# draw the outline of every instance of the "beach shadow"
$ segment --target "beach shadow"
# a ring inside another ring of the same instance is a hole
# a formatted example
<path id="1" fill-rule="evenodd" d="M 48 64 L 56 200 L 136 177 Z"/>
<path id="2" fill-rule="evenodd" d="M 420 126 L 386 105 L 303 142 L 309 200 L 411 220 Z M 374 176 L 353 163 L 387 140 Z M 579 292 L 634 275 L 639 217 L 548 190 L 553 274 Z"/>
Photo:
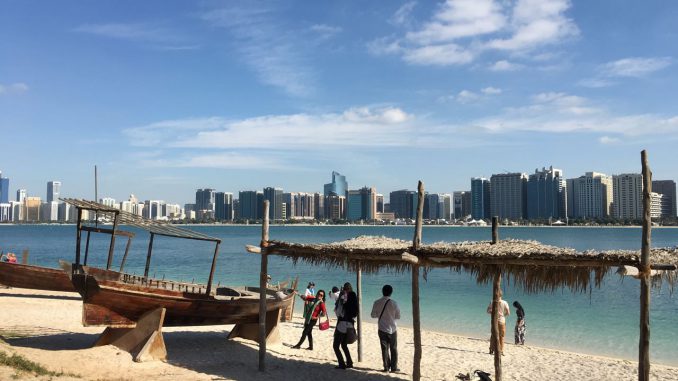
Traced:
<path id="1" fill-rule="evenodd" d="M 0 297 L 12 297 L 17 298 L 38 299 L 42 299 L 65 300 L 82 300 L 81 296 L 74 294 L 73 296 L 61 295 L 56 295 L 34 294 L 25 294 L 27 295 L 19 294 L 14 294 L 2 292 L 0 293 Z"/>
<path id="2" fill-rule="evenodd" d="M 223 334 L 212 332 L 175 331 L 163 333 L 168 353 L 167 362 L 173 365 L 198 372 L 212 375 L 217 379 L 257 380 L 268 379 L 281 379 L 289 375 L 299 375 L 298 379 L 317 379 L 332 380 L 336 379 L 367 380 L 390 380 L 399 379 L 382 373 L 378 373 L 372 368 L 363 367 L 345 370 L 334 369 L 335 363 L 322 358 L 313 363 L 312 353 L 299 353 L 304 359 L 279 352 L 280 347 L 274 346 L 269 347 L 266 359 L 266 371 L 262 373 L 258 371 L 258 348 L 237 340 L 227 340 L 227 330 Z M 303 376 L 298 373 L 303 371 Z"/>
<path id="3" fill-rule="evenodd" d="M 61 332 L 63 333 L 33 335 L 29 334 L 19 337 L 3 337 L 3 340 L 12 346 L 56 351 L 61 350 L 77 350 L 91 348 L 100 334 L 90 334 L 67 332 Z"/>
<path id="4" fill-rule="evenodd" d="M 471 350 L 459 348 L 450 347 L 440 346 L 434 346 L 439 349 L 446 350 L 461 352 L 472 353 L 476 353 L 485 354 L 488 352 L 483 351 Z"/>

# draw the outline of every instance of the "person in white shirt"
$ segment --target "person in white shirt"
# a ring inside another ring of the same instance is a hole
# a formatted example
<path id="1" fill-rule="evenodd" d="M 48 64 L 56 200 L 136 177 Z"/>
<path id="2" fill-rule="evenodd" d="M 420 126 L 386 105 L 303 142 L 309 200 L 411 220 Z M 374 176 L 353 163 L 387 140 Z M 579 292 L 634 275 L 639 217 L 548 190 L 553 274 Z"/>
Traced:
<path id="1" fill-rule="evenodd" d="M 505 318 L 510 315 L 510 311 L 508 303 L 501 298 L 503 294 L 501 290 L 498 291 L 500 307 L 498 313 L 499 337 L 499 352 L 503 355 L 504 344 L 504 340 L 506 329 L 506 322 Z M 491 336 L 490 347 L 490 354 L 494 353 L 493 347 L 494 343 L 494 336 Z M 491 301 L 487 308 L 487 313 L 492 315 L 492 303 Z"/>
<path id="2" fill-rule="evenodd" d="M 383 372 L 399 372 L 397 364 L 398 360 L 397 341 L 397 329 L 396 320 L 400 319 L 400 310 L 396 301 L 391 298 L 393 291 L 392 285 L 384 285 L 382 289 L 383 297 L 374 302 L 371 314 L 371 318 L 378 318 L 378 335 L 381 347 L 383 366 Z"/>
<path id="3" fill-rule="evenodd" d="M 337 286 L 333 286 L 331 291 L 329 295 L 329 298 L 332 304 L 335 306 L 340 294 L 340 291 L 338 287 Z"/>

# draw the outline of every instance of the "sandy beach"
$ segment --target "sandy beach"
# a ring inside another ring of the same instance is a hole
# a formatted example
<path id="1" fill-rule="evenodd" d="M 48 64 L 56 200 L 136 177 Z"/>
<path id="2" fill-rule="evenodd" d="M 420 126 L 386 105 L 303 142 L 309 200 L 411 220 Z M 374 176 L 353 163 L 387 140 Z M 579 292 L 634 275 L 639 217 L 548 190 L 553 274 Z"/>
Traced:
<path id="1" fill-rule="evenodd" d="M 298 318 L 281 326 L 282 343 L 269 346 L 266 373 L 257 371 L 258 348 L 256 343 L 244 340 L 225 340 L 232 326 L 218 326 L 167 328 L 163 329 L 169 360 L 135 363 L 129 354 L 113 346 L 91 347 L 103 327 L 82 327 L 81 322 L 81 302 L 77 294 L 17 289 L 0 289 L 0 351 L 8 355 L 19 354 L 55 372 L 68 374 L 61 376 L 44 376 L 37 379 L 132 380 L 269 380 L 292 379 L 298 380 L 337 379 L 371 380 L 410 379 L 413 353 L 412 330 L 399 328 L 400 373 L 382 374 L 380 351 L 372 318 L 364 326 L 364 350 L 362 362 L 357 362 L 357 345 L 351 345 L 355 366 L 354 370 L 336 370 L 334 354 L 331 347 L 332 331 L 314 331 L 314 351 L 291 349 L 286 344 L 295 344 L 301 333 L 302 321 Z M 630 361 L 535 347 L 507 345 L 503 359 L 503 375 L 508 380 L 637 380 L 637 363 Z M 422 380 L 454 380 L 456 374 L 480 369 L 493 373 L 493 358 L 487 354 L 488 340 L 424 331 L 423 338 Z M 678 368 L 652 364 L 651 374 L 653 379 L 678 380 Z M 32 374 L 20 373 L 7 366 L 0 366 L 0 379 L 36 379 Z"/>

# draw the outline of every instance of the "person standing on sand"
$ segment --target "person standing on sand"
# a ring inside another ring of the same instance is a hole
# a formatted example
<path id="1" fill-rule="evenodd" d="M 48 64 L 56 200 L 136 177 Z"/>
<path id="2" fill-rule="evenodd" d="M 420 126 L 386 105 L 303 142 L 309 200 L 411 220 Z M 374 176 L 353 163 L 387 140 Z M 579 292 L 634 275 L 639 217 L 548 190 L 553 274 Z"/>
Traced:
<path id="1" fill-rule="evenodd" d="M 502 299 L 503 292 L 502 294 L 501 288 L 498 293 L 499 297 L 499 303 L 500 307 L 498 313 L 499 337 L 499 353 L 503 355 L 504 344 L 504 340 L 506 329 L 505 323 L 506 323 L 505 317 L 510 315 L 510 311 L 508 303 Z M 495 340 L 494 336 L 492 334 L 490 344 L 490 354 L 493 354 L 494 352 L 493 348 Z M 487 308 L 487 313 L 492 315 L 492 306 L 493 302 L 490 302 Z"/>
<path id="2" fill-rule="evenodd" d="M 313 281 L 309 282 L 306 290 L 305 291 L 304 295 L 299 295 L 299 296 L 303 301 L 304 299 L 304 305 L 303 316 L 306 320 L 308 314 L 309 314 L 310 309 L 310 305 L 312 304 L 316 297 L 315 296 L 315 285 Z"/>
<path id="3" fill-rule="evenodd" d="M 515 345 L 525 345 L 525 334 L 526 330 L 525 317 L 525 312 L 522 306 L 518 301 L 514 301 L 513 305 L 516 309 L 517 319 L 514 332 Z"/>
<path id="4" fill-rule="evenodd" d="M 321 316 L 325 316 L 328 322 L 330 321 L 326 308 L 324 300 L 325 293 L 324 290 L 318 290 L 315 300 L 311 304 L 311 311 L 305 318 L 304 328 L 299 342 L 291 348 L 299 349 L 308 336 L 309 344 L 308 350 L 313 350 L 313 339 L 312 332 L 314 327 Z"/>
<path id="5" fill-rule="evenodd" d="M 383 297 L 374 302 L 371 314 L 371 318 L 378 318 L 378 334 L 382 354 L 383 372 L 389 371 L 394 372 L 399 371 L 397 364 L 398 363 L 397 340 L 397 329 L 396 320 L 400 319 L 400 310 L 396 301 L 391 299 L 393 288 L 389 285 L 384 285 L 382 289 Z"/>
<path id="6" fill-rule="evenodd" d="M 352 291 L 352 285 L 348 282 L 344 284 L 342 292 L 335 306 L 335 313 L 337 316 L 338 322 L 335 329 L 333 343 L 333 348 L 339 364 L 334 369 L 340 369 L 353 368 L 352 358 L 348 346 L 348 331 L 352 329 L 355 335 L 354 320 L 358 314 L 358 301 L 356 293 Z M 346 359 L 341 355 L 340 346 L 343 351 Z"/>

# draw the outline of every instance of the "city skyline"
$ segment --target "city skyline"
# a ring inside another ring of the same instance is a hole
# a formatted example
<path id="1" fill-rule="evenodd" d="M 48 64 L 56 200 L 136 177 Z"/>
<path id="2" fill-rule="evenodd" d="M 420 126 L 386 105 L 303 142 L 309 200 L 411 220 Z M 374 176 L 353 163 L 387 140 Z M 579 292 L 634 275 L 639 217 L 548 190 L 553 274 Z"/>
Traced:
<path id="1" fill-rule="evenodd" d="M 432 192 L 467 190 L 469 178 L 539 168 L 555 163 L 569 176 L 593 170 L 608 174 L 640 172 L 639 152 L 646 148 L 656 179 L 678 179 L 673 150 L 678 134 L 678 117 L 673 104 L 678 94 L 677 36 L 678 3 L 657 1 L 623 4 L 611 0 L 595 2 L 558 0 L 528 1 L 461 0 L 444 2 L 335 3 L 270 2 L 191 3 L 150 1 L 141 5 L 68 2 L 50 3 L 29 1 L 8 3 L 0 16 L 0 50 L 0 132 L 4 138 L 2 172 L 13 180 L 10 191 L 22 188 L 36 195 L 54 177 L 64 184 L 63 192 L 76 197 L 93 198 L 93 166 L 98 164 L 100 193 L 122 200 L 132 193 L 143 197 L 185 201 L 199 186 L 232 191 L 276 186 L 297 191 L 321 191 L 329 170 L 349 175 L 351 184 L 385 189 L 414 188 L 420 178 Z"/>

